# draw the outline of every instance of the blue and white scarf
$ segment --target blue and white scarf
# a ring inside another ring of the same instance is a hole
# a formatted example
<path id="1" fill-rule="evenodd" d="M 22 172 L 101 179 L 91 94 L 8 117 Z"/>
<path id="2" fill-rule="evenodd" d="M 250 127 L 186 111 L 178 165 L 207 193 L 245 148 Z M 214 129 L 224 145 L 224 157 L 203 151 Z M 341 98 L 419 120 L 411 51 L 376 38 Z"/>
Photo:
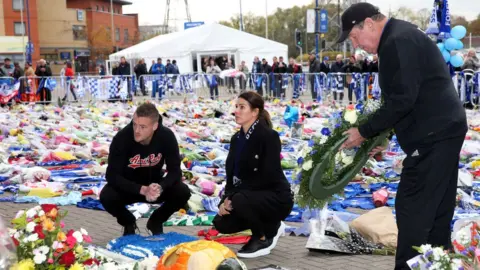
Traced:
<path id="1" fill-rule="evenodd" d="M 434 1 L 434 5 L 433 7 L 432 14 L 430 17 L 429 23 L 425 33 L 430 35 L 431 34 L 439 34 L 440 31 L 439 30 L 437 14 L 437 9 L 438 9 L 436 1 Z"/>

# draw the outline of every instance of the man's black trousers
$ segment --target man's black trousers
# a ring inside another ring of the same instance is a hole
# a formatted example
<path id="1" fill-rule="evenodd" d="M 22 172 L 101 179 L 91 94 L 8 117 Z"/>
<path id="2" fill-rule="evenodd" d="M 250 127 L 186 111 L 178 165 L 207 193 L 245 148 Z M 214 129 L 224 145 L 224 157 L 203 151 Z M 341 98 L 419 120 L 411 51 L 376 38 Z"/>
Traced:
<path id="1" fill-rule="evenodd" d="M 131 204 L 140 202 L 147 203 L 145 196 L 125 193 L 113 188 L 111 185 L 107 184 L 102 190 L 100 196 L 100 201 L 107 212 L 116 217 L 119 224 L 123 226 L 131 225 L 135 223 L 136 219 L 132 213 L 126 209 L 126 206 Z M 186 205 L 191 195 L 190 191 L 187 185 L 179 181 L 172 186 L 162 191 L 161 195 L 156 202 L 152 202 L 152 204 L 158 204 L 163 202 L 162 206 L 155 210 L 151 216 L 150 219 L 153 225 L 158 226 L 162 225 L 174 213 Z"/>
<path id="2" fill-rule="evenodd" d="M 217 215 L 213 221 L 215 229 L 224 234 L 228 234 L 235 233 L 250 229 L 254 237 L 260 237 L 264 236 L 268 238 L 273 238 L 277 233 L 281 221 L 288 217 L 293 207 L 293 196 L 290 191 L 281 192 L 269 191 L 256 191 L 244 190 L 234 194 L 231 198 L 233 209 L 229 215 L 221 216 Z"/>
<path id="3" fill-rule="evenodd" d="M 419 254 L 411 247 L 426 244 L 434 246 L 441 246 L 445 249 L 451 248 L 451 233 L 450 228 L 455 208 L 458 174 L 459 156 L 464 139 L 463 136 L 438 142 L 430 143 L 411 149 L 403 149 L 408 156 L 403 162 L 403 168 L 395 203 L 396 216 L 398 231 L 398 238 L 395 269 L 410 269 L 405 262 Z"/>

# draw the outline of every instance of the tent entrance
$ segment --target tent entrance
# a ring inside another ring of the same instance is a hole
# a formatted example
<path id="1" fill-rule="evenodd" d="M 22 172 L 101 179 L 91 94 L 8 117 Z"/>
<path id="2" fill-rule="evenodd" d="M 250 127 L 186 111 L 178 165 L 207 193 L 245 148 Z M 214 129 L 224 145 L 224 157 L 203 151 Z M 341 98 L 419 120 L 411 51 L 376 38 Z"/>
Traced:
<path id="1" fill-rule="evenodd" d="M 226 61 L 230 60 L 232 64 L 232 68 L 235 68 L 238 63 L 238 59 L 239 59 L 237 51 L 211 51 L 209 52 L 192 52 L 193 68 L 194 72 L 205 72 L 205 63 L 208 63 L 209 58 L 213 58 L 218 66 L 222 69 L 226 68 L 223 63 Z"/>

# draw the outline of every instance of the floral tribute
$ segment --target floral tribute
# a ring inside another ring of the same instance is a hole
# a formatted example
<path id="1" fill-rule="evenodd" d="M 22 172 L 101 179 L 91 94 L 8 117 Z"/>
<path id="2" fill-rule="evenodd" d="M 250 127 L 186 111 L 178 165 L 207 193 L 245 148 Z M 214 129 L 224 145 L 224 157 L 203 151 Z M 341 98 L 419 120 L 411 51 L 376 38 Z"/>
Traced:
<path id="1" fill-rule="evenodd" d="M 9 231 L 10 236 L 16 246 L 18 263 L 11 268 L 14 270 L 28 270 L 32 269 L 41 270 L 59 269 L 80 270 L 98 266 L 100 262 L 91 256 L 89 252 L 83 247 L 83 243 L 91 243 L 91 238 L 83 228 L 78 231 L 70 230 L 65 233 L 62 229 L 66 226 L 62 220 L 68 212 L 60 213 L 56 205 L 50 205 L 44 204 L 30 209 L 26 211 L 22 210 L 18 212 L 16 216 L 12 221 L 14 228 Z"/>
<path id="2" fill-rule="evenodd" d="M 471 222 L 454 233 L 452 244 L 453 246 L 453 251 L 447 251 L 442 248 L 444 247 L 433 247 L 428 244 L 413 248 L 421 254 L 408 262 L 411 269 L 418 270 L 428 269 L 435 270 L 475 270 L 480 269 L 480 227 L 477 222 Z"/>
<path id="3" fill-rule="evenodd" d="M 371 115 L 381 106 L 381 101 L 373 99 L 364 104 L 350 105 L 343 111 L 333 113 L 328 122 L 328 126 L 322 129 L 320 138 L 317 138 L 310 146 L 305 148 L 301 151 L 298 163 L 300 168 L 297 173 L 297 177 L 300 181 L 300 186 L 297 198 L 298 204 L 303 207 L 321 208 L 329 201 L 335 193 L 341 193 L 343 189 L 354 177 L 362 168 L 368 160 L 370 151 L 375 147 L 385 142 L 390 131 L 387 131 L 374 138 L 367 140 L 358 148 L 347 150 L 339 150 L 341 145 L 348 138 L 343 134 L 350 128 L 358 127 L 362 124 L 366 123 Z"/>

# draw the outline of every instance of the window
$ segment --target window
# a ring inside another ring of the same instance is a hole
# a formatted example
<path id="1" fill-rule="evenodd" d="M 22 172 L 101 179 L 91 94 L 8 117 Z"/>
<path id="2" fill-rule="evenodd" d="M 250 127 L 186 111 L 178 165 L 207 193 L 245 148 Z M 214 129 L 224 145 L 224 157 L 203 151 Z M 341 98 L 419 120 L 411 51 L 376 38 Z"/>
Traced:
<path id="1" fill-rule="evenodd" d="M 105 36 L 107 36 L 107 40 L 110 40 L 110 42 L 112 37 L 111 32 L 111 28 L 110 27 L 106 27 L 106 31 L 107 35 Z"/>
<path id="2" fill-rule="evenodd" d="M 25 30 L 25 24 L 21 22 L 15 22 L 14 25 L 14 34 L 17 35 L 24 35 L 26 31 Z"/>
<path id="3" fill-rule="evenodd" d="M 73 25 L 73 30 L 74 40 L 86 40 L 87 36 L 86 31 L 86 27 L 81 25 Z"/>
<path id="4" fill-rule="evenodd" d="M 105 7 L 103 5 L 102 7 L 102 11 L 104 12 L 105 11 Z"/>
<path id="5" fill-rule="evenodd" d="M 100 9 L 98 5 L 96 7 L 96 11 L 99 11 Z"/>
<path id="6" fill-rule="evenodd" d="M 110 12 L 110 7 L 107 7 L 107 11 Z"/>
<path id="7" fill-rule="evenodd" d="M 48 62 L 58 61 L 60 60 L 58 54 L 43 54 L 42 53 L 41 58 L 46 60 Z"/>
<path id="8" fill-rule="evenodd" d="M 23 1 L 25 0 L 12 0 L 13 2 L 13 10 L 18 11 L 22 10 L 23 8 Z"/>
<path id="9" fill-rule="evenodd" d="M 117 28 L 115 30 L 115 39 L 117 42 L 120 41 L 120 30 L 121 29 Z"/>
<path id="10" fill-rule="evenodd" d="M 124 41 L 126 44 L 129 40 L 129 34 L 128 29 L 124 29 Z"/>

